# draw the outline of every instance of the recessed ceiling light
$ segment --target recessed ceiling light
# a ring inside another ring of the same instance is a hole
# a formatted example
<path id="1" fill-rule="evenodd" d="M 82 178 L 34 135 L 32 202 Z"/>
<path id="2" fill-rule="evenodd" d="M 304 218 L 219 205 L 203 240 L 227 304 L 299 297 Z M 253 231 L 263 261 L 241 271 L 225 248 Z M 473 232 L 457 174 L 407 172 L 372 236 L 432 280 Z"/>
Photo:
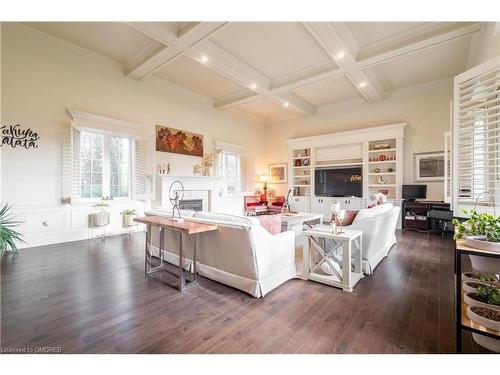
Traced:
<path id="1" fill-rule="evenodd" d="M 341 59 L 345 56 L 345 52 L 343 51 L 339 51 L 341 52 L 338 52 L 336 56 L 337 58 Z"/>
<path id="2" fill-rule="evenodd" d="M 358 85 L 362 88 L 364 87 L 368 84 L 366 82 L 362 82 Z"/>
<path id="3" fill-rule="evenodd" d="M 257 88 L 257 84 L 253 83 L 253 85 L 252 83 L 250 87 L 253 91 L 254 90 Z"/>
<path id="4" fill-rule="evenodd" d="M 289 107 L 290 103 L 288 102 L 286 102 L 282 105 L 284 105 L 284 107 Z"/>
<path id="5" fill-rule="evenodd" d="M 206 56 L 202 56 L 201 59 L 203 63 L 204 61 L 204 63 L 208 62 L 208 57 Z"/>

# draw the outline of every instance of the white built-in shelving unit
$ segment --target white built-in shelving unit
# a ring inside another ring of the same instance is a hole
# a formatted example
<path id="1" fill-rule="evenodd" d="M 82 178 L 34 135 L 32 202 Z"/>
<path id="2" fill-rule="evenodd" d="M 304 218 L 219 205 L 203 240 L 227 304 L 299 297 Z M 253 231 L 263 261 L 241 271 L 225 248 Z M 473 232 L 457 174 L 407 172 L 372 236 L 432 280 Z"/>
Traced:
<path id="1" fill-rule="evenodd" d="M 403 142 L 405 123 L 399 123 L 356 130 L 288 140 L 289 154 L 289 162 L 290 187 L 292 194 L 291 206 L 293 210 L 323 213 L 328 218 L 331 202 L 338 201 L 347 209 L 359 209 L 365 206 L 371 194 L 378 192 L 384 192 L 390 201 L 396 204 L 400 204 L 401 198 L 401 186 L 403 182 Z M 316 169 L 320 168 L 362 166 L 363 197 L 333 197 L 315 196 L 314 177 Z"/>

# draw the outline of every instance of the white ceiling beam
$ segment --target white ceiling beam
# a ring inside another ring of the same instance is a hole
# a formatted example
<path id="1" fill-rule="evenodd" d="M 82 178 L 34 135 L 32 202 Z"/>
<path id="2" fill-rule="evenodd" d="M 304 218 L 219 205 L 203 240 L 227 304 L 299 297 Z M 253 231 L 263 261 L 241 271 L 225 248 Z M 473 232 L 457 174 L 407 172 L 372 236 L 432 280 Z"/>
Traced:
<path id="1" fill-rule="evenodd" d="M 238 93 L 228 95 L 222 98 L 217 99 L 214 104 L 214 108 L 222 110 L 241 105 L 249 103 L 257 100 L 266 97 L 265 95 L 253 92 L 249 95 L 245 90 L 245 93 L 238 92 Z"/>
<path id="2" fill-rule="evenodd" d="M 249 88 L 254 84 L 258 86 L 252 90 L 259 93 L 266 93 L 269 89 L 271 82 L 269 78 L 225 50 L 208 40 L 206 40 L 196 46 L 184 51 L 187 55 L 205 65 L 209 68 L 237 82 L 245 87 Z M 208 59 L 205 61 L 201 60 L 204 56 Z"/>
<path id="3" fill-rule="evenodd" d="M 468 36 L 480 31 L 481 24 L 477 23 L 449 30 L 437 36 L 432 37 L 410 44 L 401 46 L 383 53 L 359 61 L 344 55 L 352 64 L 347 68 L 340 67 L 335 70 L 317 73 L 313 72 L 308 76 L 295 76 L 284 79 L 280 79 L 272 82 L 270 94 L 282 94 L 312 83 L 345 75 L 358 89 L 361 82 L 368 83 L 363 89 L 362 95 L 375 98 L 375 101 L 384 96 L 385 91 L 383 86 L 372 70 L 368 68 L 384 62 L 389 61 L 420 50 Z M 328 30 L 328 25 L 318 25 L 318 23 L 303 23 L 310 32 L 319 29 L 319 38 L 323 47 L 338 66 L 345 65 L 336 58 L 335 54 L 336 48 L 351 51 L 351 56 L 357 56 L 360 51 L 359 47 L 344 23 L 335 23 L 336 38 L 322 37 L 325 26 Z M 216 106 L 224 109 L 253 101 L 259 97 L 234 98 L 234 101 L 229 97 L 216 104 Z M 336 42 L 340 44 L 331 45 Z"/>
<path id="4" fill-rule="evenodd" d="M 206 66 L 224 76 L 229 78 L 250 89 L 260 96 L 269 97 L 287 108 L 288 110 L 305 115 L 313 114 L 316 110 L 310 104 L 290 93 L 285 95 L 272 94 L 270 88 L 271 84 L 271 80 L 266 76 L 220 47 L 208 40 L 204 40 L 203 42 L 185 52 L 191 57 L 206 65 Z M 242 101 L 247 102 L 257 100 L 257 95 L 252 95 L 244 98 L 237 98 L 228 107 L 228 102 L 221 104 L 215 104 L 216 108 L 227 108 L 236 104 L 241 105 Z M 203 61 L 201 56 L 205 56 L 207 60 Z M 251 86 L 256 84 L 256 88 Z"/>
<path id="5" fill-rule="evenodd" d="M 130 22 L 129 25 L 138 31 L 167 46 L 156 53 L 148 56 L 141 60 L 137 56 L 132 60 L 139 61 L 134 64 L 131 63 L 127 64 L 126 76 L 131 78 L 140 80 L 153 74 L 162 68 L 168 63 L 186 51 L 200 43 L 222 27 L 228 23 L 221 22 L 201 22 L 194 25 L 180 34 L 176 27 L 162 27 L 155 23 L 145 22 Z M 165 25 L 173 25 L 166 22 Z"/>
<path id="6" fill-rule="evenodd" d="M 364 73 L 359 71 L 356 65 L 356 57 L 359 50 L 359 47 L 350 33 L 348 29 L 341 24 L 337 28 L 328 22 L 305 22 L 304 26 L 323 49 L 337 65 L 346 71 L 346 75 L 356 88 L 365 98 L 368 102 L 377 102 L 382 101 L 385 95 L 385 91 L 381 85 L 372 83 Z"/>
<path id="7" fill-rule="evenodd" d="M 306 116 L 311 115 L 315 113 L 315 109 L 312 105 L 300 98 L 292 92 L 287 93 L 279 94 L 280 95 L 269 93 L 269 97 L 281 105 L 285 106 L 289 110 Z"/>

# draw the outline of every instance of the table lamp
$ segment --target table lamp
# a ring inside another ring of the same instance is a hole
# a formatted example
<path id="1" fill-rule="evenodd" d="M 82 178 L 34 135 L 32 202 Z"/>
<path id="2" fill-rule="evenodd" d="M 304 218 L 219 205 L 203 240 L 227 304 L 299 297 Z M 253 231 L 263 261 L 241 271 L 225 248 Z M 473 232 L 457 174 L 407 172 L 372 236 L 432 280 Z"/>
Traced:
<path id="1" fill-rule="evenodd" d="M 271 176 L 267 174 L 261 174 L 259 177 L 259 181 L 263 183 L 264 185 L 263 189 L 265 198 L 266 202 L 267 200 L 267 189 L 268 189 L 267 185 L 271 180 Z"/>

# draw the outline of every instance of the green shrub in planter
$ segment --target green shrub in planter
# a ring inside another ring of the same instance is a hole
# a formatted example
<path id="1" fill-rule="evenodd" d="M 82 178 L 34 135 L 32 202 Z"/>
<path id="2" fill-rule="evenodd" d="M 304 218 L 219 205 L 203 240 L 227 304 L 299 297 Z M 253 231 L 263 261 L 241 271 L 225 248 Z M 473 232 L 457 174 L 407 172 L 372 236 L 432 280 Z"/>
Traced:
<path id="1" fill-rule="evenodd" d="M 18 226 L 22 222 L 14 220 L 11 213 L 9 212 L 12 206 L 5 204 L 0 210 L 0 257 L 8 253 L 18 254 L 18 250 L 17 247 L 18 243 L 26 243 L 22 238 L 22 234 L 13 229 L 14 227 Z"/>
<path id="2" fill-rule="evenodd" d="M 466 214 L 470 214 L 470 218 L 467 220 L 462 222 L 455 218 L 452 222 L 455 227 L 455 239 L 461 239 L 470 236 L 478 236 L 482 235 L 487 237 L 488 241 L 493 242 L 500 242 L 500 216 L 496 216 L 486 213 L 479 214 L 476 210 L 472 209 L 468 211 L 464 209 L 463 212 Z"/>
<path id="3" fill-rule="evenodd" d="M 500 292 L 497 288 L 487 285 L 489 286 L 482 286 L 477 288 L 477 294 L 483 298 L 490 304 L 498 306 L 500 306 Z"/>

